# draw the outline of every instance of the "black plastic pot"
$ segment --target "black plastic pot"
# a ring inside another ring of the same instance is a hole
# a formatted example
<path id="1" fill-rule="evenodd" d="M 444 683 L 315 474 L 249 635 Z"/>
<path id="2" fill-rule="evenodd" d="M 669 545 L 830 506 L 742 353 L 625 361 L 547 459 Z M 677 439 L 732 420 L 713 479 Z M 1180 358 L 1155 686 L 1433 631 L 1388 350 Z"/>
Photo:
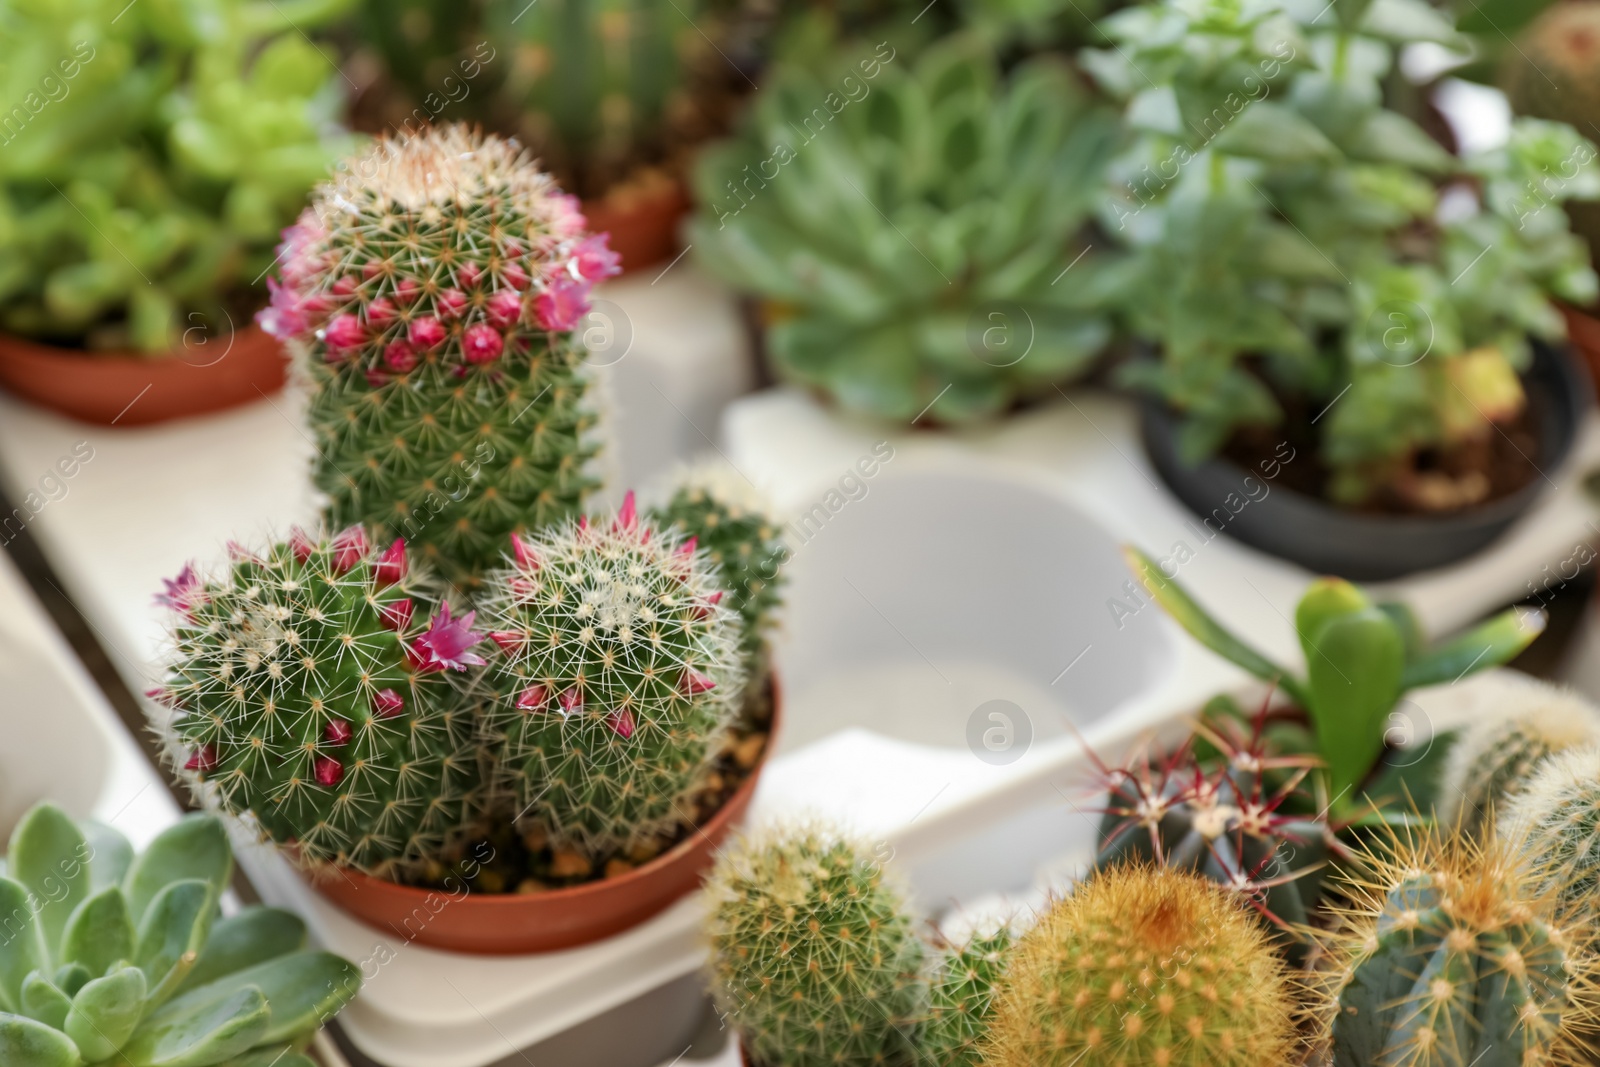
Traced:
<path id="1" fill-rule="evenodd" d="M 1475 508 L 1439 517 L 1385 515 L 1354 512 L 1275 484 L 1227 459 L 1217 456 L 1190 467 L 1177 454 L 1178 418 L 1159 401 L 1145 401 L 1142 412 L 1142 437 L 1152 463 L 1175 495 L 1200 517 L 1196 534 L 1208 540 L 1218 530 L 1256 548 L 1320 573 L 1361 581 L 1387 580 L 1453 563 L 1480 551 L 1501 536 L 1562 473 L 1591 400 L 1593 386 L 1570 352 L 1535 341 L 1533 358 L 1523 380 L 1539 439 L 1539 455 L 1532 458 L 1543 474 L 1516 492 Z"/>

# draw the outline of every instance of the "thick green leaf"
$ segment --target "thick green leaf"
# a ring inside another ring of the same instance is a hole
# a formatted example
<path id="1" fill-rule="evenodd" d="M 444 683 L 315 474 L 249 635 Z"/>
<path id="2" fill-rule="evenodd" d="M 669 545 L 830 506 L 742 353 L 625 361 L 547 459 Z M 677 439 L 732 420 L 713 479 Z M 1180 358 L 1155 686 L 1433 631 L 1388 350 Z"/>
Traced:
<path id="1" fill-rule="evenodd" d="M 123 1051 L 123 1056 L 132 1067 L 208 1067 L 244 1053 L 261 1042 L 269 1024 L 270 1012 L 266 998 L 257 988 L 237 989 L 231 996 L 204 1005 L 197 1011 L 174 1012 L 164 1009 L 145 1021 Z"/>
<path id="2" fill-rule="evenodd" d="M 271 1024 L 260 1040 L 279 1041 L 316 1028 L 334 1015 L 359 992 L 361 981 L 359 969 L 349 961 L 327 952 L 308 950 L 260 964 L 189 992 L 171 1001 L 159 1014 L 164 1017 L 170 1014 L 205 1012 L 212 1003 L 230 998 L 242 988 L 259 989 L 266 997 L 271 1009 Z"/>
<path id="3" fill-rule="evenodd" d="M 229 1060 L 219 1067 L 316 1067 L 315 1063 L 306 1055 L 296 1051 L 289 1045 L 274 1045 L 258 1049 L 254 1049 L 241 1056 Z"/>
<path id="4" fill-rule="evenodd" d="M 64 964 L 57 968 L 52 980 L 55 985 L 70 998 L 76 995 L 78 991 L 94 977 L 99 977 L 99 975 L 91 975 L 86 967 L 76 961 Z"/>
<path id="5" fill-rule="evenodd" d="M 13 1011 L 21 1010 L 21 986 L 29 972 L 49 968 L 50 958 L 44 943 L 41 928 L 32 911 L 28 890 L 21 884 L 8 878 L 0 878 L 0 1007 Z"/>
<path id="6" fill-rule="evenodd" d="M 255 906 L 214 924 L 199 960 L 179 989 L 186 992 L 266 961 L 295 952 L 303 947 L 306 939 L 306 926 L 298 916 L 278 908 Z"/>
<path id="7" fill-rule="evenodd" d="M 109 885 L 121 885 L 134 858 L 134 851 L 129 841 L 118 831 L 112 827 L 96 820 L 86 820 L 79 823 L 79 827 L 90 847 L 91 853 L 90 868 L 92 893 L 97 893 Z"/>
<path id="8" fill-rule="evenodd" d="M 1392 619 L 1401 634 L 1405 649 L 1408 663 L 1423 651 L 1424 639 L 1420 624 L 1415 614 L 1408 605 L 1400 602 L 1386 601 L 1375 605 Z"/>
<path id="9" fill-rule="evenodd" d="M 81 1062 L 78 1050 L 67 1036 L 32 1019 L 0 1012 L 0 1063 L 10 1067 L 76 1067 Z"/>
<path id="10" fill-rule="evenodd" d="M 1295 627 L 1303 652 L 1308 664 L 1314 653 L 1313 639 L 1326 624 L 1336 618 L 1355 613 L 1372 605 L 1359 588 L 1341 578 L 1323 577 L 1314 581 L 1303 595 L 1296 608 Z"/>
<path id="11" fill-rule="evenodd" d="M 1369 773 L 1383 747 L 1386 718 L 1400 696 L 1404 655 L 1403 640 L 1391 619 L 1378 608 L 1372 607 L 1327 621 L 1314 639 L 1307 665 L 1311 699 L 1309 707 L 1322 755 L 1329 770 L 1331 789 L 1337 803 Z"/>
<path id="12" fill-rule="evenodd" d="M 1418 656 L 1404 671 L 1402 684 L 1407 689 L 1455 681 L 1467 674 L 1506 663 L 1517 655 L 1544 631 L 1547 617 L 1542 610 L 1514 608 L 1504 612 L 1460 635 Z"/>
<path id="13" fill-rule="evenodd" d="M 120 887 L 112 885 L 86 900 L 73 913 L 63 937 L 61 959 L 65 963 L 81 963 L 91 975 L 96 977 L 106 974 L 114 963 L 133 958 L 135 933 L 126 902 Z"/>
<path id="14" fill-rule="evenodd" d="M 1167 577 L 1153 560 L 1132 545 L 1125 545 L 1123 551 L 1125 559 L 1139 581 L 1168 614 L 1203 645 L 1261 679 L 1279 684 L 1292 699 L 1303 705 L 1307 703 L 1306 691 L 1299 680 L 1233 635 L 1213 619 L 1173 580 Z"/>
<path id="15" fill-rule="evenodd" d="M 22 1013 L 40 1022 L 57 1029 L 62 1029 L 71 1004 L 70 998 L 41 973 L 36 971 L 28 975 L 23 984 L 21 997 Z"/>
<path id="16" fill-rule="evenodd" d="M 161 1004 L 174 993 L 195 964 L 208 934 L 213 907 L 212 888 L 208 883 L 192 879 L 167 885 L 151 903 L 140 925 L 133 962 L 143 971 L 151 990 L 149 996 L 152 1006 Z"/>
<path id="17" fill-rule="evenodd" d="M 1246 101 L 1244 107 L 1213 142 L 1212 147 L 1223 154 L 1273 160 L 1280 162 L 1304 162 L 1327 159 L 1338 156 L 1338 150 L 1316 126 L 1285 105 L 1263 100 L 1252 103 Z"/>
<path id="18" fill-rule="evenodd" d="M 126 967 L 104 977 L 95 979 L 83 987 L 74 998 L 63 1029 L 78 1046 L 84 1058 L 92 1062 L 110 1058 L 130 1039 L 143 1015 L 146 984 L 143 973 L 135 967 Z"/>
<path id="19" fill-rule="evenodd" d="M 12 834 L 7 855 L 9 875 L 32 892 L 37 903 L 39 920 L 47 949 L 55 954 L 61 942 L 61 936 L 73 911 L 90 894 L 89 846 L 73 820 L 61 808 L 49 803 L 40 803 L 29 810 Z"/>
<path id="20" fill-rule="evenodd" d="M 191 814 L 159 835 L 135 861 L 127 875 L 125 886 L 130 912 L 136 925 L 141 923 L 146 910 L 165 887 L 174 882 L 190 879 L 201 879 L 213 888 L 214 896 L 219 897 L 231 877 L 233 855 L 221 821 L 207 814 Z"/>

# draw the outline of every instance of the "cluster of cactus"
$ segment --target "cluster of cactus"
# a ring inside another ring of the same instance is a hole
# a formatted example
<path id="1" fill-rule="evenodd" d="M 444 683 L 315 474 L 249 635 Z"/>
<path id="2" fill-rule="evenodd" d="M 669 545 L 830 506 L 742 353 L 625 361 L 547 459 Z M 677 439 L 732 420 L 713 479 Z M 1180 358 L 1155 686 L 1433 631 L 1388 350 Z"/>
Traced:
<path id="1" fill-rule="evenodd" d="M 1038 59 L 1004 76 L 984 45 L 960 36 L 933 45 L 914 62 L 886 42 L 846 71 L 815 72 L 781 63 L 749 109 L 741 136 L 703 152 L 695 173 L 700 212 L 690 228 L 695 255 L 726 282 L 761 297 L 769 307 L 767 342 L 776 368 L 786 379 L 823 390 L 845 408 L 908 422 L 923 416 L 949 423 L 988 415 L 1085 372 L 1109 338 L 1108 320 L 1096 309 L 1096 266 L 1074 262 L 1089 250 L 1082 237 L 1115 136 L 1115 126 L 1064 66 Z"/>
<path id="2" fill-rule="evenodd" d="M 738 712 L 743 685 L 738 618 L 721 603 L 725 595 L 703 551 L 669 531 L 651 529 L 638 515 L 631 492 L 613 521 L 596 523 L 581 518 L 514 541 L 511 565 L 492 574 L 481 602 L 490 636 L 499 649 L 490 673 L 497 744 L 495 762 L 515 806 L 590 856 L 601 857 L 647 842 L 675 824 L 693 821 L 685 804 Z"/>
<path id="3" fill-rule="evenodd" d="M 1473 722 L 1451 748 L 1441 779 L 1436 808 L 1439 822 L 1475 839 L 1490 831 L 1507 807 L 1526 787 L 1552 756 L 1571 750 L 1600 744 L 1600 712 L 1576 694 L 1532 681 L 1508 692 L 1492 715 Z"/>
<path id="4" fill-rule="evenodd" d="M 444 672 L 481 664 L 471 614 L 458 618 L 428 598 L 412 577 L 402 541 L 378 552 L 357 527 L 314 541 L 299 531 L 259 556 L 237 548 L 226 576 L 207 582 L 188 567 L 163 596 L 175 614 L 173 658 L 165 684 L 150 695 L 173 711 L 167 733 L 174 755 L 217 807 L 239 816 L 248 813 L 264 835 L 295 847 L 306 862 L 354 867 L 384 877 L 396 876 L 437 854 L 467 827 L 482 798 L 475 721 Z"/>
<path id="5" fill-rule="evenodd" d="M 271 1067 L 312 1067 L 303 1050 L 313 1034 L 360 990 L 360 970 L 341 957 L 305 948 L 305 926 L 295 915 L 273 908 L 251 907 L 219 920 L 217 906 L 232 874 L 232 856 L 224 829 L 213 816 L 191 815 L 158 836 L 138 857 L 120 833 L 99 823 L 77 827 L 61 809 L 41 803 L 24 816 L 11 837 L 0 893 L 6 936 L 0 946 L 0 1062 L 9 1067 Z"/>
<path id="6" fill-rule="evenodd" d="M 595 480 L 587 464 L 595 452 L 582 355 L 570 332 L 587 310 L 591 284 L 620 270 L 603 236 L 584 236 L 584 217 L 515 143 L 451 128 L 381 141 L 318 190 L 299 222 L 284 234 L 281 271 L 262 324 L 297 348 L 311 387 L 308 420 L 316 442 L 313 482 L 328 495 L 328 525 L 364 524 L 377 541 L 405 537 L 453 584 L 469 589 L 499 560 L 508 536 L 576 515 Z"/>
<path id="7" fill-rule="evenodd" d="M 339 104 L 335 66 L 305 35 L 340 11 L 344 0 L 314 0 L 287 8 L 235 0 L 128 6 L 115 0 L 80 0 L 67 17 L 53 5 L 9 5 L 5 14 L 10 55 L 0 76 L 5 111 L 0 144 L 0 321 L 9 332 L 89 349 L 134 349 L 157 353 L 187 346 L 194 362 L 212 362 L 231 331 L 246 325 L 258 279 L 271 263 L 274 240 L 330 164 L 354 142 L 333 130 Z"/>

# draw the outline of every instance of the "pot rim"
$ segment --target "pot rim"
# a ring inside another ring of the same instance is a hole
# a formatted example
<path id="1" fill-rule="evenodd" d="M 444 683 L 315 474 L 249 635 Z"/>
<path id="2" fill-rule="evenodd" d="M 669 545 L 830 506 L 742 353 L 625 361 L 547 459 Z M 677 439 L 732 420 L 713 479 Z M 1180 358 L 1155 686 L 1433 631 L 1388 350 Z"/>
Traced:
<path id="1" fill-rule="evenodd" d="M 174 346 L 159 352 L 144 352 L 129 348 L 94 350 L 58 345 L 6 331 L 0 331 L 0 362 L 17 359 L 45 359 L 81 365 L 85 368 L 121 365 L 135 365 L 148 368 L 175 361 L 200 372 L 219 364 L 228 355 L 227 351 L 209 363 L 192 363 L 181 358 L 182 346 Z M 268 338 L 276 347 L 278 340 L 265 332 L 252 316 L 249 322 L 231 331 L 227 336 L 245 344 L 257 344 Z"/>

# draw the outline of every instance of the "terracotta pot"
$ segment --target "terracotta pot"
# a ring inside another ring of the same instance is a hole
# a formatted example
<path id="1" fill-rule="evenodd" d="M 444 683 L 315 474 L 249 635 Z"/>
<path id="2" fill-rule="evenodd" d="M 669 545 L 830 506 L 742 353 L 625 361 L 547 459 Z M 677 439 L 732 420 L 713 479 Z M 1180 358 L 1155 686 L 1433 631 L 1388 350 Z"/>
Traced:
<path id="1" fill-rule="evenodd" d="M 599 199 L 584 202 L 583 209 L 591 232 L 606 232 L 610 234 L 609 246 L 620 254 L 624 274 L 666 261 L 678 252 L 677 225 L 690 206 L 688 192 L 680 179 L 669 178 L 638 186 L 623 186 Z"/>
<path id="2" fill-rule="evenodd" d="M 1600 320 L 1590 310 L 1580 309 L 1560 302 L 1559 307 L 1565 319 L 1570 342 L 1575 351 L 1582 357 L 1588 367 L 1593 380 L 1600 383 Z"/>
<path id="3" fill-rule="evenodd" d="M 443 891 L 406 887 L 349 870 L 313 881 L 315 888 L 336 905 L 367 924 L 402 939 L 441 949 L 472 954 L 501 955 L 555 951 L 597 941 L 642 923 L 695 889 L 715 859 L 716 849 L 746 813 L 780 724 L 780 695 L 774 679 L 772 716 L 766 750 L 745 781 L 712 818 L 668 852 L 622 876 L 537 894 L 477 894 L 455 897 Z"/>
<path id="4" fill-rule="evenodd" d="M 145 424 L 216 411 L 272 395 L 285 384 L 288 358 L 279 342 L 253 325 L 223 338 L 210 338 L 165 355 L 145 356 L 128 352 L 91 353 L 55 347 L 0 333 L 0 386 L 17 396 L 85 422 L 123 426 Z"/>

